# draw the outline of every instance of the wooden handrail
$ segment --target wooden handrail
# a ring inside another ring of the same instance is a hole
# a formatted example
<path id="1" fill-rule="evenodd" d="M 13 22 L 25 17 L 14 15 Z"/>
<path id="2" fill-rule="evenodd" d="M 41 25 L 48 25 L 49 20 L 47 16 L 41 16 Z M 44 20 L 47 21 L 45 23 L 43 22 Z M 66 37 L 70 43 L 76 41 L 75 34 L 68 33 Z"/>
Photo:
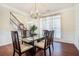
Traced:
<path id="1" fill-rule="evenodd" d="M 11 11 L 10 14 L 11 15 L 20 23 L 21 23 Z"/>
<path id="2" fill-rule="evenodd" d="M 12 21 L 18 28 L 19 26 L 13 21 L 10 17 L 10 21 Z"/>

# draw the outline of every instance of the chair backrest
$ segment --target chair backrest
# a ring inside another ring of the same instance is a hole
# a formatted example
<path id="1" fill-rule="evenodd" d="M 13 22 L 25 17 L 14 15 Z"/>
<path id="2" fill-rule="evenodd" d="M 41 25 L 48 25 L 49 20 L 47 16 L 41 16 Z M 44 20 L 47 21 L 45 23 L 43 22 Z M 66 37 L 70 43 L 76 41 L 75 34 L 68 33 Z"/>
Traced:
<path id="1" fill-rule="evenodd" d="M 27 36 L 27 30 L 21 30 L 21 34 L 22 38 L 26 38 Z"/>
<path id="2" fill-rule="evenodd" d="M 30 30 L 21 30 L 21 36 L 22 38 L 31 37 L 31 35 Z"/>
<path id="3" fill-rule="evenodd" d="M 45 48 L 49 47 L 50 45 L 51 43 L 52 45 L 53 35 L 53 31 L 48 31 L 46 35 L 47 35 L 45 38 Z"/>
<path id="4" fill-rule="evenodd" d="M 18 33 L 17 31 L 11 31 L 12 42 L 13 44 L 14 50 L 18 50 L 21 51 L 20 46 L 19 38 Z"/>
<path id="5" fill-rule="evenodd" d="M 54 34 L 54 30 L 50 31 L 52 32 L 52 42 L 53 44 Z"/>
<path id="6" fill-rule="evenodd" d="M 48 36 L 48 30 L 43 30 L 43 32 L 44 36 Z"/>

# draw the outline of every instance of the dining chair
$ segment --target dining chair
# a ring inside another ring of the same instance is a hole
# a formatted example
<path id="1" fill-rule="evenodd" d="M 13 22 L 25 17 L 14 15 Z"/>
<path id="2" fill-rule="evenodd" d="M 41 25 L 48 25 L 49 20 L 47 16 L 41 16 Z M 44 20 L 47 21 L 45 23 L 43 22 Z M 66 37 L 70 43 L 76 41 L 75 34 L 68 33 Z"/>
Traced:
<path id="1" fill-rule="evenodd" d="M 43 30 L 43 34 L 44 36 L 48 36 L 48 30 Z"/>
<path id="2" fill-rule="evenodd" d="M 27 51 L 28 51 L 33 48 L 33 46 L 29 44 L 21 44 L 19 39 L 18 32 L 16 31 L 11 31 L 11 34 L 13 46 L 13 57 L 15 54 L 15 52 L 19 54 L 19 56 L 20 56 Z"/>
<path id="3" fill-rule="evenodd" d="M 54 51 L 54 44 L 53 46 L 54 36 L 54 30 L 50 31 L 52 32 L 52 48 Z"/>
<path id="4" fill-rule="evenodd" d="M 21 33 L 21 38 L 24 39 L 30 37 L 31 37 L 30 30 L 22 30 Z M 23 45 L 23 41 L 22 39 L 22 43 Z"/>
<path id="5" fill-rule="evenodd" d="M 46 41 L 41 41 L 35 44 L 36 47 L 41 49 L 44 50 L 44 54 L 46 57 L 46 51 L 49 47 L 49 53 L 51 56 L 51 50 L 50 46 L 52 42 L 52 32 L 48 31 L 45 31 L 48 33 L 45 33 L 45 37 L 44 40 Z"/>
<path id="6" fill-rule="evenodd" d="M 49 36 L 48 35 L 48 30 L 43 30 L 43 37 Z M 37 42 L 42 41 L 46 41 L 42 39 L 41 39 Z"/>
<path id="7" fill-rule="evenodd" d="M 26 38 L 27 34 L 27 30 L 21 30 L 21 36 L 22 38 Z"/>
<path id="8" fill-rule="evenodd" d="M 50 31 L 52 35 L 51 39 L 52 37 L 52 43 L 51 43 L 53 51 L 54 49 L 53 43 L 54 39 L 54 30 L 52 30 Z M 49 32 L 49 30 L 42 30 L 44 31 L 44 35 L 46 35 L 47 34 L 48 36 L 47 32 Z"/>

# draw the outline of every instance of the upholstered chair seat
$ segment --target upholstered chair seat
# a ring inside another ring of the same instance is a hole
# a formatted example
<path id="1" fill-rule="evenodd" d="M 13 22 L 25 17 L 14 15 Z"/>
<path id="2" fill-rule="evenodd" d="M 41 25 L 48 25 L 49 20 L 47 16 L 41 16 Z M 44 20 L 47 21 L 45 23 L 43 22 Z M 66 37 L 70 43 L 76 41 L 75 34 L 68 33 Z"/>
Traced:
<path id="1" fill-rule="evenodd" d="M 43 40 L 40 42 L 35 43 L 35 46 L 39 47 L 43 49 L 44 49 L 45 41 L 46 40 Z"/>
<path id="2" fill-rule="evenodd" d="M 20 44 L 21 49 L 21 53 L 22 52 L 26 51 L 32 48 L 34 46 L 27 44 Z"/>

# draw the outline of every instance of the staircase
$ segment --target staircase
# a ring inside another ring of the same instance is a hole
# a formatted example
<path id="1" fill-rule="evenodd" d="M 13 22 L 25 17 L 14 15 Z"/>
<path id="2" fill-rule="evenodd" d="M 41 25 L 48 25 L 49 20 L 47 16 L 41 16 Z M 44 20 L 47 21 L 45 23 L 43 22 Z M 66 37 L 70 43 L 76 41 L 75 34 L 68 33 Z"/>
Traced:
<path id="1" fill-rule="evenodd" d="M 18 31 L 20 37 L 21 35 L 21 38 L 24 34 L 23 35 L 24 30 L 27 30 L 27 28 L 25 27 L 23 23 L 22 24 L 20 20 L 19 22 L 19 20 L 11 11 L 10 14 L 10 19 L 11 31 L 16 31 L 14 30 Z"/>
<path id="2" fill-rule="evenodd" d="M 11 12 L 10 13 L 10 24 L 15 25 L 19 31 L 20 30 L 26 29 L 23 23 L 21 23 L 17 17 Z"/>

